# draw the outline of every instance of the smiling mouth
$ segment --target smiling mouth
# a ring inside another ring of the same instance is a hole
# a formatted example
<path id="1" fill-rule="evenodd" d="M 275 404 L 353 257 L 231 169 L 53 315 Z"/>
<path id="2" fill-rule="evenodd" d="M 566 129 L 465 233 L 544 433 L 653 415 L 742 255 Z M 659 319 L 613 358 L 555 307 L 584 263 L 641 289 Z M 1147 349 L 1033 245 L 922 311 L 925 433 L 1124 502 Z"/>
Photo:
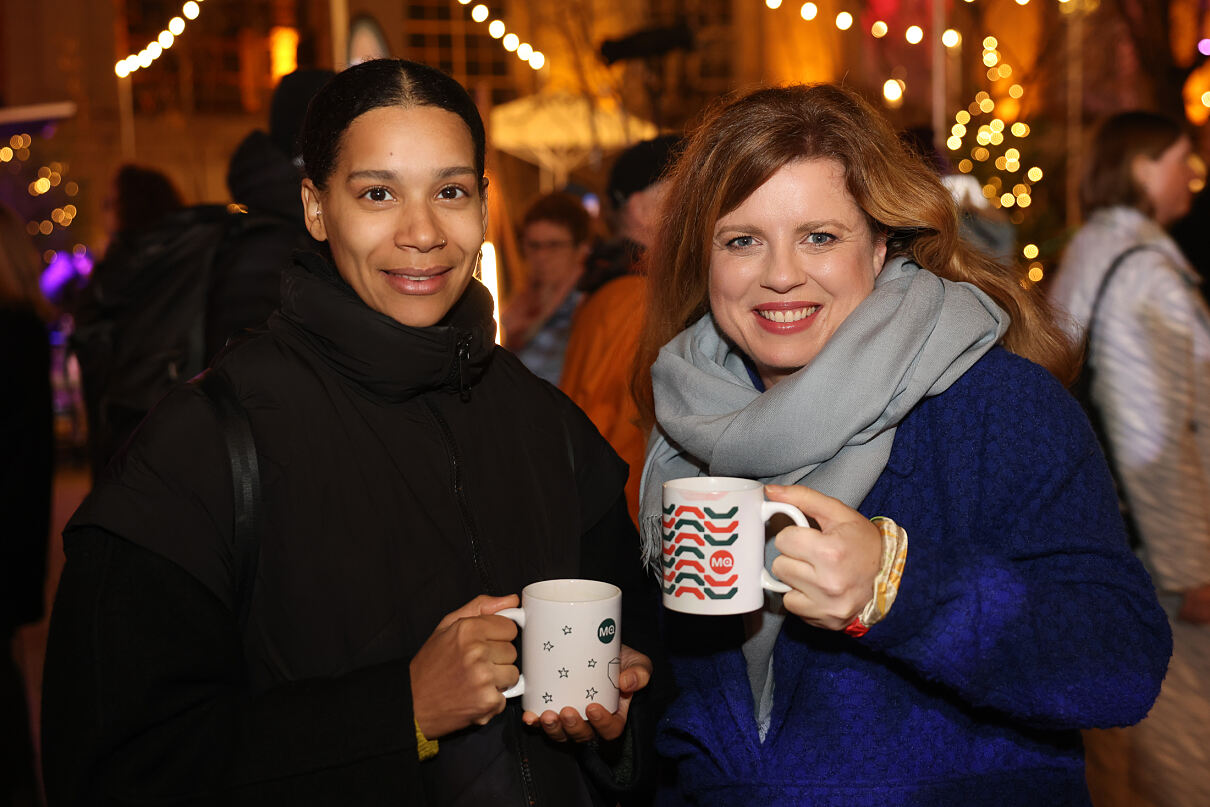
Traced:
<path id="1" fill-rule="evenodd" d="M 444 267 L 421 274 L 412 274 L 406 271 L 392 270 L 381 270 L 386 274 L 392 277 L 404 279 L 413 282 L 423 282 L 444 274 L 449 268 Z"/>
<path id="2" fill-rule="evenodd" d="M 773 322 L 782 323 L 790 323 L 799 321 L 813 314 L 819 309 L 818 305 L 807 306 L 807 307 L 784 310 L 774 310 L 756 309 L 756 313 L 765 319 Z"/>

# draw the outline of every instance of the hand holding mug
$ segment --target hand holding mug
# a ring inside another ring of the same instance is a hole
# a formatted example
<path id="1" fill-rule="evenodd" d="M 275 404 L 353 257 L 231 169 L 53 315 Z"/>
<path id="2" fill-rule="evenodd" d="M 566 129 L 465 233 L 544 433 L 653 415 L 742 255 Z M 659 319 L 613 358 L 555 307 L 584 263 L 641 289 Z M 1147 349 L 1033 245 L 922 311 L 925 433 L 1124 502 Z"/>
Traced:
<path id="1" fill-rule="evenodd" d="M 552 740 L 563 742 L 569 739 L 576 742 L 587 742 L 597 737 L 609 741 L 617 739 L 623 732 L 634 693 L 646 687 L 650 681 L 653 669 L 651 660 L 645 655 L 623 644 L 620 653 L 621 658 L 618 709 L 612 714 L 601 704 L 590 704 L 585 708 L 585 721 L 574 708 L 566 707 L 558 712 L 546 710 L 540 716 L 528 710 L 524 713 L 522 719 L 529 726 L 539 725 Z"/>
<path id="2" fill-rule="evenodd" d="M 516 650 L 512 643 L 518 632 L 514 622 L 495 613 L 519 604 L 518 596 L 495 597 L 481 595 L 444 617 L 409 664 L 414 716 L 418 726 L 427 738 L 436 739 L 473 724 L 484 725 L 503 710 L 506 702 L 501 690 L 516 685 L 519 676 Z"/>
<path id="3" fill-rule="evenodd" d="M 875 579 L 880 569 L 882 546 L 881 533 L 875 524 L 839 500 L 805 487 L 767 485 L 764 491 L 769 500 L 793 505 L 819 523 L 818 529 L 807 526 L 787 526 L 776 535 L 775 545 L 781 554 L 773 561 L 772 571 L 778 578 L 793 588 L 782 598 L 785 608 L 808 623 L 825 629 L 842 630 L 861 612 L 872 596 Z"/>

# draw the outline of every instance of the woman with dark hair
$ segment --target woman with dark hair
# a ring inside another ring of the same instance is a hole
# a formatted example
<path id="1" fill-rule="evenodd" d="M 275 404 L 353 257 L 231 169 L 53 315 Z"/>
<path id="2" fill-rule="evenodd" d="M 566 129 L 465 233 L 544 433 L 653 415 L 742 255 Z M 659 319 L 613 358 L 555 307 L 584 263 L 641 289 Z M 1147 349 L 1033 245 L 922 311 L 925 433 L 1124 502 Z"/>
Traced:
<path id="1" fill-rule="evenodd" d="M 1170 647 L 1167 627 L 1143 569 L 1128 551 L 1107 470 L 1084 415 L 1058 379 L 1071 374 L 1070 350 L 1042 300 L 960 240 L 954 202 L 932 170 L 905 149 L 882 117 L 852 91 L 821 85 L 763 89 L 719 102 L 692 133 L 672 173 L 663 228 L 650 268 L 652 287 L 639 367 L 654 361 L 641 408 L 655 428 L 644 467 L 642 529 L 649 557 L 659 553 L 661 483 L 703 474 L 760 479 L 770 500 L 796 504 L 814 525 L 785 527 L 769 545 L 772 572 L 792 589 L 744 617 L 703 617 L 666 611 L 665 630 L 678 693 L 661 722 L 657 743 L 673 769 L 666 804 L 1088 805 L 1078 728 L 1135 722 L 1145 715 L 1159 689 Z"/>
<path id="2" fill-rule="evenodd" d="M 622 586 L 626 644 L 642 648 L 652 600 L 636 556 L 637 538 L 622 496 L 626 468 L 571 402 L 494 344 L 491 294 L 473 277 L 486 225 L 483 125 L 469 95 L 446 74 L 412 62 L 385 60 L 362 63 L 337 75 L 314 98 L 301 134 L 305 225 L 329 254 L 303 254 L 283 277 L 281 306 L 264 327 L 222 353 L 207 378 L 228 385 L 248 417 L 260 470 L 259 556 L 245 601 L 246 566 L 240 559 L 230 457 L 213 406 L 196 384 L 170 394 L 150 415 L 64 531 L 67 561 L 54 610 L 46 666 L 44 713 L 46 790 L 51 804 L 611 804 L 644 783 L 643 742 L 631 701 L 652 675 L 648 656 L 623 647 L 620 709 L 526 713 L 501 693 L 518 681 L 513 623 L 495 612 L 518 603 L 516 591 L 540 578 L 591 577 Z"/>
<path id="3" fill-rule="evenodd" d="M 1139 802 L 1178 806 L 1210 804 L 1210 327 L 1210 312 L 1199 290 L 1199 277 L 1166 230 L 1189 210 L 1192 198 L 1191 183 L 1201 175 L 1186 128 L 1174 120 L 1148 112 L 1127 112 L 1110 117 L 1094 132 L 1080 196 L 1086 221 L 1069 243 L 1049 295 L 1072 315 L 1067 324 L 1074 339 L 1086 339 L 1088 394 L 1141 550 L 1171 624 L 1175 648 L 1162 694 L 1147 720 L 1115 739 L 1128 744 L 1132 787 Z"/>
<path id="4" fill-rule="evenodd" d="M 145 340 L 114 337 L 115 326 L 126 319 L 112 311 L 122 309 L 126 301 L 140 301 L 126 310 L 154 310 L 145 290 L 161 281 L 185 278 L 186 290 L 176 289 L 173 299 L 188 299 L 188 284 L 195 282 L 204 259 L 198 256 L 217 239 L 212 229 L 202 228 L 206 245 L 199 250 L 197 236 L 203 216 L 200 208 L 187 207 L 171 178 L 157 169 L 124 163 L 115 174 L 104 202 L 105 226 L 109 239 L 103 255 L 84 284 L 67 304 L 73 317 L 72 349 L 78 361 L 87 422 L 88 452 L 94 480 L 146 414 L 149 405 L 134 405 L 143 398 L 142 389 L 157 387 L 155 367 L 172 361 L 171 338 L 160 332 L 157 344 L 131 363 L 139 365 L 123 383 L 113 381 L 114 363 L 126 367 L 126 351 L 143 349 Z M 187 371 L 190 376 L 202 365 L 200 354 L 193 370 Z M 198 336 L 198 353 L 204 341 Z"/>

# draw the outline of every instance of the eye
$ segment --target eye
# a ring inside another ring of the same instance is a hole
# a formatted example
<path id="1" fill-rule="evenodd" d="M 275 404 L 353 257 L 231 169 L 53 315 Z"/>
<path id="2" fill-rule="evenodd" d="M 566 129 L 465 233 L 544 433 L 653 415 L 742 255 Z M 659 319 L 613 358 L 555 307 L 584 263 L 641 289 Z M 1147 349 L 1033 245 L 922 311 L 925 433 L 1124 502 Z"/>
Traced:
<path id="1" fill-rule="evenodd" d="M 438 193 L 438 198 L 448 200 L 452 200 L 464 198 L 469 196 L 468 192 L 462 187 L 454 185 L 449 185 L 440 189 Z"/>
<path id="2" fill-rule="evenodd" d="M 743 249 L 751 247 L 755 244 L 755 238 L 749 235 L 742 235 L 731 239 L 725 243 L 727 247 L 737 249 Z"/>
<path id="3" fill-rule="evenodd" d="M 823 232 L 812 232 L 807 237 L 807 242 L 812 245 L 817 246 L 825 246 L 836 240 L 835 236 L 829 233 Z"/>
<path id="4" fill-rule="evenodd" d="M 381 186 L 376 186 L 368 189 L 361 195 L 371 201 L 380 203 L 390 201 L 394 198 L 389 189 Z"/>

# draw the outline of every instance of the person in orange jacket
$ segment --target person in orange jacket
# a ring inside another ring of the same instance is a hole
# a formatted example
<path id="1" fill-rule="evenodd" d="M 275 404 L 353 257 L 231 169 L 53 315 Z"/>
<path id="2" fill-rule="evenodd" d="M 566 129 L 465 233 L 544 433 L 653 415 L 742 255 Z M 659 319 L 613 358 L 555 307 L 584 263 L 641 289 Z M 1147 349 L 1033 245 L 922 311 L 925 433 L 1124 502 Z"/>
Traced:
<path id="1" fill-rule="evenodd" d="M 646 278 L 642 268 L 643 256 L 658 227 L 666 185 L 662 175 L 674 158 L 681 141 L 681 135 L 667 134 L 632 145 L 617 158 L 610 173 L 608 196 L 614 210 L 616 238 L 593 251 L 585 277 L 588 295 L 575 314 L 564 360 L 560 388 L 584 410 L 608 442 L 631 468 L 625 491 L 631 517 L 637 520 L 640 480 L 646 447 L 646 433 L 637 426 L 638 414 L 631 394 L 632 374 L 636 383 L 650 383 L 647 372 L 632 373 L 646 302 Z"/>

